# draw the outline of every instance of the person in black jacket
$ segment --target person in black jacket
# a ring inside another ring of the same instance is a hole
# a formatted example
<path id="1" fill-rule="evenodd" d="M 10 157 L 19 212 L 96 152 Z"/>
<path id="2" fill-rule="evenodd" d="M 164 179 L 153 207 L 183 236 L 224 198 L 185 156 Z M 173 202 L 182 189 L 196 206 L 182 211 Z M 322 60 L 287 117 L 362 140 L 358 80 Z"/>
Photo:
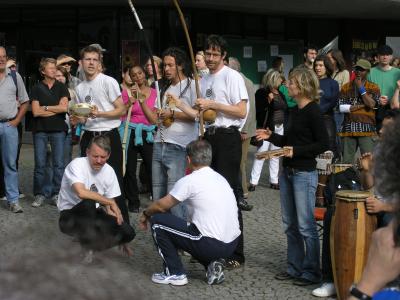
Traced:
<path id="1" fill-rule="evenodd" d="M 315 200 L 315 194 L 318 180 L 315 157 L 328 149 L 329 145 L 328 137 L 323 118 L 318 104 L 319 94 L 319 82 L 314 72 L 303 67 L 299 67 L 292 72 L 289 78 L 288 89 L 289 95 L 295 99 L 298 104 L 290 115 L 290 120 L 283 136 L 275 134 L 269 129 L 258 129 L 256 133 L 258 140 L 267 140 L 280 147 L 284 147 L 283 169 L 279 178 L 282 216 L 285 232 L 287 236 L 287 270 L 278 274 L 274 277 L 279 280 L 293 280 L 293 285 L 304 286 L 319 283 L 321 279 L 320 264 L 320 249 L 316 223 L 314 216 Z"/>
<path id="2" fill-rule="evenodd" d="M 284 131 L 284 127 L 283 125 L 285 117 L 285 113 L 287 106 L 284 96 L 280 93 L 278 89 L 283 80 L 281 75 L 277 70 L 270 69 L 264 76 L 262 81 L 263 85 L 256 93 L 256 98 L 258 103 L 259 109 L 256 113 L 258 114 L 257 123 L 257 128 L 263 128 L 267 127 L 272 129 L 277 134 L 282 135 Z M 255 159 L 253 163 L 250 180 L 249 191 L 254 191 L 258 183 L 264 162 L 264 160 L 259 160 Z M 272 158 L 269 163 L 270 188 L 275 189 L 279 189 L 278 175 L 279 169 L 279 158 Z M 267 141 L 263 141 L 261 146 L 258 148 L 257 152 L 261 152 L 269 150 L 274 150 L 280 148 Z"/>

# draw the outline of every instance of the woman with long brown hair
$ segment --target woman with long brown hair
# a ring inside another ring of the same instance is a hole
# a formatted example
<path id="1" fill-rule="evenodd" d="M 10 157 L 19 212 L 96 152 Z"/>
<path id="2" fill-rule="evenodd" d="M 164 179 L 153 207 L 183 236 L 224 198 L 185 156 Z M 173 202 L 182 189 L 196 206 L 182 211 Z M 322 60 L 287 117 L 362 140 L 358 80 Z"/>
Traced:
<path id="1" fill-rule="evenodd" d="M 125 195 L 128 200 L 128 209 L 132 212 L 139 212 L 140 202 L 136 175 L 137 163 L 137 155 L 140 154 L 144 163 L 148 180 L 147 184 L 151 188 L 152 168 L 153 136 L 155 129 L 155 125 L 152 125 L 146 117 L 139 102 L 144 102 L 150 109 L 155 110 L 156 95 L 156 91 L 148 86 L 144 69 L 140 66 L 136 65 L 129 70 L 129 74 L 133 82 L 131 89 L 122 91 L 122 97 L 123 101 L 128 108 L 132 105 L 131 120 L 126 120 L 127 116 L 122 117 L 122 122 L 120 128 L 121 138 L 124 134 L 125 122 L 129 122 L 127 143 L 126 148 L 126 172 L 124 176 L 124 187 Z"/>

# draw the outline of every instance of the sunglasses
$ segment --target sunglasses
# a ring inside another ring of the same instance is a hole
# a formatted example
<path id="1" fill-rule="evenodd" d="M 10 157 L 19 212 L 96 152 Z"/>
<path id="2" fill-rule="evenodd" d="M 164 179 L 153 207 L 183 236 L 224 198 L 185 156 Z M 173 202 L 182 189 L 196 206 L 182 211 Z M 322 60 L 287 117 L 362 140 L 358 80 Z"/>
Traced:
<path id="1" fill-rule="evenodd" d="M 66 66 L 67 65 L 72 66 L 73 64 L 73 62 L 64 62 L 66 63 L 62 63 L 61 66 Z"/>
<path id="2" fill-rule="evenodd" d="M 356 66 L 355 68 L 354 66 L 354 71 L 357 71 L 362 72 L 367 71 L 365 69 L 358 66 Z"/>

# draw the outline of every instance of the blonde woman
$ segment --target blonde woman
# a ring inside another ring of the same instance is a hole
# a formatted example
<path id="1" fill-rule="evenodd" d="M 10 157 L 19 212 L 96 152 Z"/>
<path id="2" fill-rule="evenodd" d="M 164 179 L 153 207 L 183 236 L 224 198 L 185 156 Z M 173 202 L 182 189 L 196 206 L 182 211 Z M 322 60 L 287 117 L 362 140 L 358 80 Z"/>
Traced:
<path id="1" fill-rule="evenodd" d="M 271 70 L 264 75 L 262 82 L 263 88 L 257 91 L 256 96 L 257 98 L 262 97 L 261 101 L 265 101 L 268 109 L 261 115 L 262 123 L 261 127 L 266 127 L 271 128 L 277 135 L 283 135 L 284 129 L 283 122 L 284 124 L 285 113 L 287 106 L 283 95 L 278 90 L 283 80 L 280 72 L 273 70 Z M 264 160 L 259 160 L 255 159 L 253 163 L 250 180 L 249 191 L 254 191 L 258 183 L 264 162 Z M 270 187 L 273 189 L 279 189 L 278 173 L 279 171 L 279 158 L 272 158 L 269 162 Z M 265 140 L 257 152 L 279 149 L 280 148 Z"/>
<path id="2" fill-rule="evenodd" d="M 199 51 L 196 53 L 195 62 L 196 68 L 198 72 L 199 77 L 201 78 L 205 75 L 209 73 L 209 70 L 206 65 L 205 60 L 205 56 L 204 51 Z"/>
<path id="3" fill-rule="evenodd" d="M 316 223 L 314 216 L 315 200 L 315 194 L 318 180 L 315 157 L 328 149 L 329 145 L 328 136 L 318 102 L 319 98 L 319 82 L 314 72 L 303 67 L 299 67 L 292 71 L 289 77 L 288 86 L 289 95 L 297 101 L 297 106 L 293 110 L 283 136 L 277 134 L 268 129 L 260 129 L 256 132 L 258 140 L 267 140 L 277 146 L 282 147 L 286 150 L 283 160 L 281 174 L 279 178 L 282 217 L 285 233 L 287 237 L 287 267 L 285 271 L 274 276 L 278 280 L 293 280 L 293 285 L 304 286 L 319 283 L 321 279 L 320 266 L 320 249 Z"/>

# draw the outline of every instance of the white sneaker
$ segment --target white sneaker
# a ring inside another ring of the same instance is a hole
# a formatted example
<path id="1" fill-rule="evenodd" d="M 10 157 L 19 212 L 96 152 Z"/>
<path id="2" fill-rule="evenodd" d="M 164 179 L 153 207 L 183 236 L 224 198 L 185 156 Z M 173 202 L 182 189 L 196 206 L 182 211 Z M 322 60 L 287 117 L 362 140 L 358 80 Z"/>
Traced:
<path id="1" fill-rule="evenodd" d="M 19 195 L 19 199 L 25 198 L 27 196 L 25 194 L 21 193 Z"/>
<path id="2" fill-rule="evenodd" d="M 39 207 L 43 205 L 45 200 L 45 197 L 42 195 L 39 194 L 35 196 L 35 199 L 33 203 L 32 202 L 32 207 Z"/>
<path id="3" fill-rule="evenodd" d="M 23 211 L 23 210 L 19 203 L 17 202 L 13 203 L 10 203 L 9 205 L 11 212 L 16 213 L 22 213 Z"/>
<path id="4" fill-rule="evenodd" d="M 188 282 L 187 276 L 185 274 L 179 275 L 172 275 L 168 276 L 164 273 L 154 273 L 151 278 L 152 282 L 162 284 L 169 284 L 173 285 L 178 286 L 186 285 Z"/>
<path id="5" fill-rule="evenodd" d="M 7 200 L 6 196 L 2 196 L 4 197 L 0 197 L 0 201 L 7 201 Z"/>
<path id="6" fill-rule="evenodd" d="M 210 285 L 219 284 L 223 282 L 225 278 L 223 270 L 223 263 L 219 261 L 213 261 L 208 265 L 206 274 L 207 282 Z"/>
<path id="7" fill-rule="evenodd" d="M 320 287 L 315 289 L 312 291 L 312 295 L 318 297 L 328 297 L 332 296 L 336 294 L 336 291 L 334 283 L 330 282 L 325 282 L 327 283 L 323 283 Z"/>

